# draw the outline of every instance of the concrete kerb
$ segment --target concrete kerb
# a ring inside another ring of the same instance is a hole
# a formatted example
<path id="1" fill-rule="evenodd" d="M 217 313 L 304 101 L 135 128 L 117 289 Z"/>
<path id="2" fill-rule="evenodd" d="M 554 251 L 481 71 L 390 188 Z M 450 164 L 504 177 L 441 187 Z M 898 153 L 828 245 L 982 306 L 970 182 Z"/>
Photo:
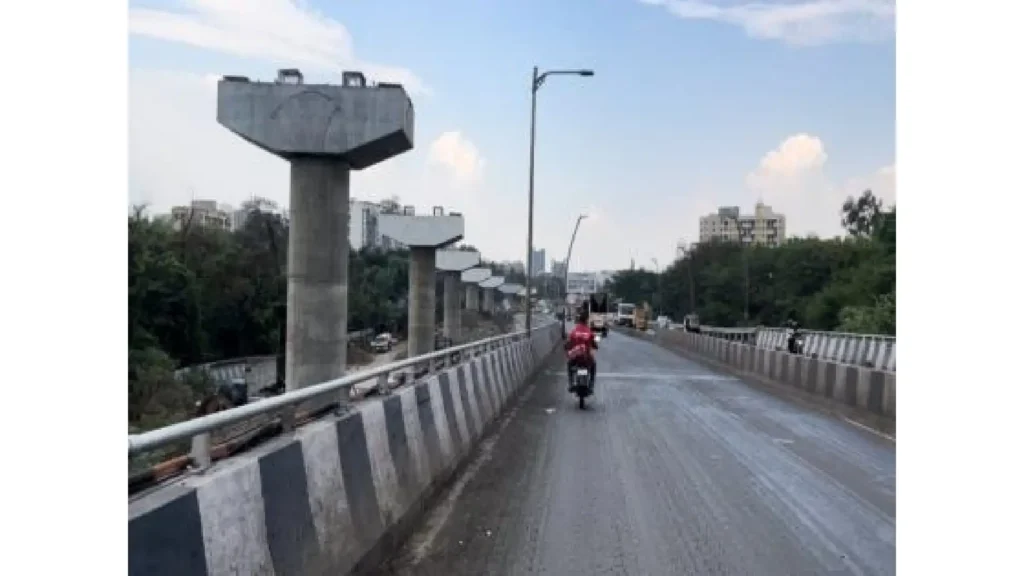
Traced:
<path id="1" fill-rule="evenodd" d="M 494 430 L 503 412 L 548 355 L 555 352 L 557 325 L 535 332 L 529 341 L 496 349 L 382 398 L 360 403 L 345 415 L 304 426 L 240 456 L 215 464 L 202 475 L 187 477 L 129 502 L 129 574 L 162 575 L 257 573 L 336 574 L 374 570 L 405 539 L 418 519 L 469 459 L 481 440 Z M 549 349 L 541 361 L 528 351 Z"/>
<path id="2" fill-rule="evenodd" d="M 751 383 L 760 385 L 794 399 L 799 399 L 819 409 L 856 422 L 895 438 L 895 373 L 789 354 L 785 352 L 755 347 L 738 342 L 720 340 L 700 335 L 676 331 L 660 332 L 653 336 L 627 331 L 632 336 L 650 341 L 693 360 L 731 374 Z"/>

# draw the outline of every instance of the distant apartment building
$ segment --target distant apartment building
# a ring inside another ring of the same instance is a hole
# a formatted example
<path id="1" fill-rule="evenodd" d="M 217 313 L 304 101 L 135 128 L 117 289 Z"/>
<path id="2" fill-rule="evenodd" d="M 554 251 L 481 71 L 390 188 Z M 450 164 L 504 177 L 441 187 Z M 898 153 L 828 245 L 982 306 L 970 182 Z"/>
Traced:
<path id="1" fill-rule="evenodd" d="M 498 263 L 498 267 L 507 273 L 512 273 L 525 274 L 525 264 L 521 261 L 503 261 Z"/>
<path id="2" fill-rule="evenodd" d="M 715 213 L 700 218 L 700 242 L 709 242 L 715 240 L 741 243 L 745 245 L 761 245 L 775 247 L 783 243 L 785 239 L 785 216 L 772 211 L 771 207 L 758 201 L 753 215 L 741 215 L 739 207 L 722 207 Z"/>
<path id="3" fill-rule="evenodd" d="M 697 247 L 697 243 L 688 243 L 683 239 L 679 239 L 677 242 L 675 252 L 675 257 L 677 260 L 685 257 L 692 251 Z"/>
<path id="4" fill-rule="evenodd" d="M 560 278 L 564 278 L 566 271 L 566 265 L 565 261 L 553 260 L 551 266 L 551 272 L 553 276 Z"/>
<path id="5" fill-rule="evenodd" d="M 598 272 L 569 272 L 567 279 L 567 293 L 574 294 L 587 295 L 603 291 L 607 283 L 614 273 L 610 271 L 602 271 Z"/>
<path id="6" fill-rule="evenodd" d="M 545 264 L 546 266 L 546 252 L 544 248 L 539 250 L 532 250 L 531 263 L 532 274 L 535 276 L 542 274 L 546 271 Z"/>
<path id="7" fill-rule="evenodd" d="M 350 203 L 349 218 L 349 247 L 353 252 L 369 247 L 381 246 L 383 239 L 379 231 L 378 218 L 381 212 L 380 206 L 374 203 L 352 199 Z"/>
<path id="8" fill-rule="evenodd" d="M 392 201 L 386 200 L 379 203 L 352 199 L 350 203 L 349 218 L 349 234 L 350 250 L 357 251 L 364 248 L 371 248 L 385 250 L 396 250 L 404 248 L 403 244 L 381 233 L 379 225 L 379 218 L 381 214 L 400 213 L 414 215 L 415 211 L 414 207 L 408 206 L 403 207 Z"/>
<path id="9" fill-rule="evenodd" d="M 232 217 L 230 213 L 230 208 L 226 211 L 224 206 L 218 206 L 216 202 L 211 200 L 194 200 L 187 206 L 172 206 L 170 218 L 173 227 L 177 230 L 187 227 L 197 227 L 218 228 L 226 230 L 232 230 Z"/>
<path id="10" fill-rule="evenodd" d="M 159 218 L 169 220 L 174 228 L 180 230 L 185 223 L 194 226 L 215 227 L 231 231 L 237 231 L 244 227 L 255 208 L 281 215 L 286 225 L 289 221 L 289 213 L 287 209 L 279 209 L 276 203 L 265 199 L 255 198 L 238 209 L 210 200 L 193 200 L 189 205 L 172 207 L 170 214 Z M 389 201 L 379 203 L 350 199 L 348 240 L 352 251 L 357 251 L 364 248 L 375 248 L 385 250 L 403 249 L 403 245 L 391 238 L 381 234 L 379 226 L 379 214 L 394 213 L 415 214 L 415 209 L 411 206 L 401 206 Z"/>

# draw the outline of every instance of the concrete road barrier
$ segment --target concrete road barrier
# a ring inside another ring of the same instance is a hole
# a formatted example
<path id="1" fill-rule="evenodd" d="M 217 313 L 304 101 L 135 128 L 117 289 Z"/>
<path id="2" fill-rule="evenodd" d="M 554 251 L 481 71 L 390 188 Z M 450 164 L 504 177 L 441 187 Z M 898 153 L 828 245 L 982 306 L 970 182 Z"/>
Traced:
<path id="1" fill-rule="evenodd" d="M 450 480 L 518 391 L 561 340 L 557 323 L 537 331 L 529 341 L 522 340 L 482 355 L 383 397 L 359 403 L 346 415 L 307 425 L 242 455 L 217 463 L 204 473 L 164 486 L 129 503 L 129 573 L 135 575 L 168 576 L 262 574 L 344 575 L 362 566 L 374 566 L 397 546 L 437 492 Z"/>

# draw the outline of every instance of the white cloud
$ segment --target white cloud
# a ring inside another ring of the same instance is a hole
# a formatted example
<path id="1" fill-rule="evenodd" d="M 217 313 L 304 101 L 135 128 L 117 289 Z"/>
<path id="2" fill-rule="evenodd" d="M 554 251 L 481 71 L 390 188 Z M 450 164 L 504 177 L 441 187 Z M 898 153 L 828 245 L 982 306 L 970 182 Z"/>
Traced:
<path id="1" fill-rule="evenodd" d="M 286 0 L 183 0 L 184 7 L 176 11 L 132 7 L 129 14 L 129 29 L 132 34 L 185 44 L 213 51 L 271 62 L 284 67 L 300 67 L 306 72 L 329 73 L 339 77 L 342 69 L 361 70 L 372 80 L 400 82 L 412 93 L 423 93 L 427 89 L 418 77 L 407 69 L 363 61 L 357 58 L 351 36 L 343 24 L 324 16 L 302 2 Z"/>
<path id="2" fill-rule="evenodd" d="M 772 1 L 726 0 L 638 0 L 645 4 L 663 7 L 676 17 L 687 20 L 712 20 L 738 26 L 752 37 L 780 41 L 795 45 L 814 45 L 846 41 L 870 42 L 891 37 L 894 30 L 895 0 L 778 0 Z"/>
<path id="3" fill-rule="evenodd" d="M 216 84 L 216 76 L 144 69 L 131 69 L 129 81 L 129 204 L 147 204 L 151 213 L 165 213 L 193 198 L 210 199 L 237 206 L 253 194 L 269 198 L 286 207 L 289 203 L 289 163 L 241 139 L 216 122 Z M 481 248 L 489 258 L 517 258 L 519 242 L 510 242 L 508 238 L 525 238 L 525 213 L 519 201 L 493 189 L 483 177 L 484 156 L 462 131 L 454 130 L 445 132 L 410 151 L 351 175 L 351 197 L 376 201 L 396 195 L 405 203 L 415 205 L 422 214 L 435 204 L 466 215 L 465 241 Z"/>
<path id="4" fill-rule="evenodd" d="M 802 235 L 813 233 L 823 237 L 830 237 L 842 232 L 839 213 L 843 200 L 848 196 L 858 196 L 868 188 L 887 205 L 895 204 L 895 164 L 883 167 L 868 175 L 850 179 L 840 184 L 830 181 L 825 170 L 828 157 L 823 143 L 816 135 L 798 134 L 787 138 L 762 158 L 759 164 L 745 179 L 751 193 L 787 216 L 787 235 Z"/>
<path id="5" fill-rule="evenodd" d="M 288 199 L 288 164 L 244 141 L 216 123 L 216 87 L 202 75 L 174 72 L 132 69 L 129 78 L 129 194 L 131 203 L 146 203 L 153 212 L 164 212 L 174 205 L 188 202 L 193 192 L 199 198 L 208 198 L 235 205 L 255 194 L 286 204 Z"/>
<path id="6" fill-rule="evenodd" d="M 431 163 L 445 167 L 458 185 L 479 184 L 483 176 L 484 160 L 476 146 L 459 131 L 448 131 L 443 133 L 431 143 L 429 150 L 429 158 Z"/>

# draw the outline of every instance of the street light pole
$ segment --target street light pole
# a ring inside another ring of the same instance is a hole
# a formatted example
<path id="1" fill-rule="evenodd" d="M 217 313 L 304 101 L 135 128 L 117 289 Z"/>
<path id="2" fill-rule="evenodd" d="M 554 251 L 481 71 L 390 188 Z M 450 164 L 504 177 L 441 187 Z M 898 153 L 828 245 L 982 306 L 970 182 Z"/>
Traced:
<path id="1" fill-rule="evenodd" d="M 655 275 L 656 273 L 654 292 L 652 295 L 652 303 L 654 307 L 655 316 L 659 312 L 660 296 L 660 268 L 657 259 L 652 257 L 652 261 L 655 267 Z"/>
<path id="2" fill-rule="evenodd" d="M 581 214 L 577 218 L 571 238 L 568 248 L 564 269 L 565 292 L 566 300 L 568 295 L 568 288 L 567 281 L 568 277 L 569 263 L 571 256 L 574 243 L 580 224 L 583 219 L 587 218 L 587 214 Z"/>
<path id="3" fill-rule="evenodd" d="M 576 70 L 554 70 L 540 73 L 538 67 L 534 66 L 533 70 L 531 88 L 531 119 L 530 142 L 528 209 L 527 254 L 525 287 L 527 303 L 526 307 L 525 328 L 528 333 L 532 328 L 532 310 L 531 289 L 533 269 L 533 228 L 534 194 L 535 139 L 536 129 L 536 104 L 537 92 L 546 78 L 551 75 L 576 75 L 584 77 L 593 76 L 593 71 L 584 69 Z"/>
<path id="4" fill-rule="evenodd" d="M 531 329 L 532 308 L 531 295 L 531 282 L 533 263 L 533 222 L 534 200 L 534 174 L 535 152 L 536 112 L 536 100 L 540 82 L 538 74 L 538 67 L 534 65 L 532 79 L 531 102 L 531 120 L 530 141 L 528 211 L 527 252 L 527 260 L 525 284 L 527 302 L 526 309 L 525 328 L 528 334 Z"/>

